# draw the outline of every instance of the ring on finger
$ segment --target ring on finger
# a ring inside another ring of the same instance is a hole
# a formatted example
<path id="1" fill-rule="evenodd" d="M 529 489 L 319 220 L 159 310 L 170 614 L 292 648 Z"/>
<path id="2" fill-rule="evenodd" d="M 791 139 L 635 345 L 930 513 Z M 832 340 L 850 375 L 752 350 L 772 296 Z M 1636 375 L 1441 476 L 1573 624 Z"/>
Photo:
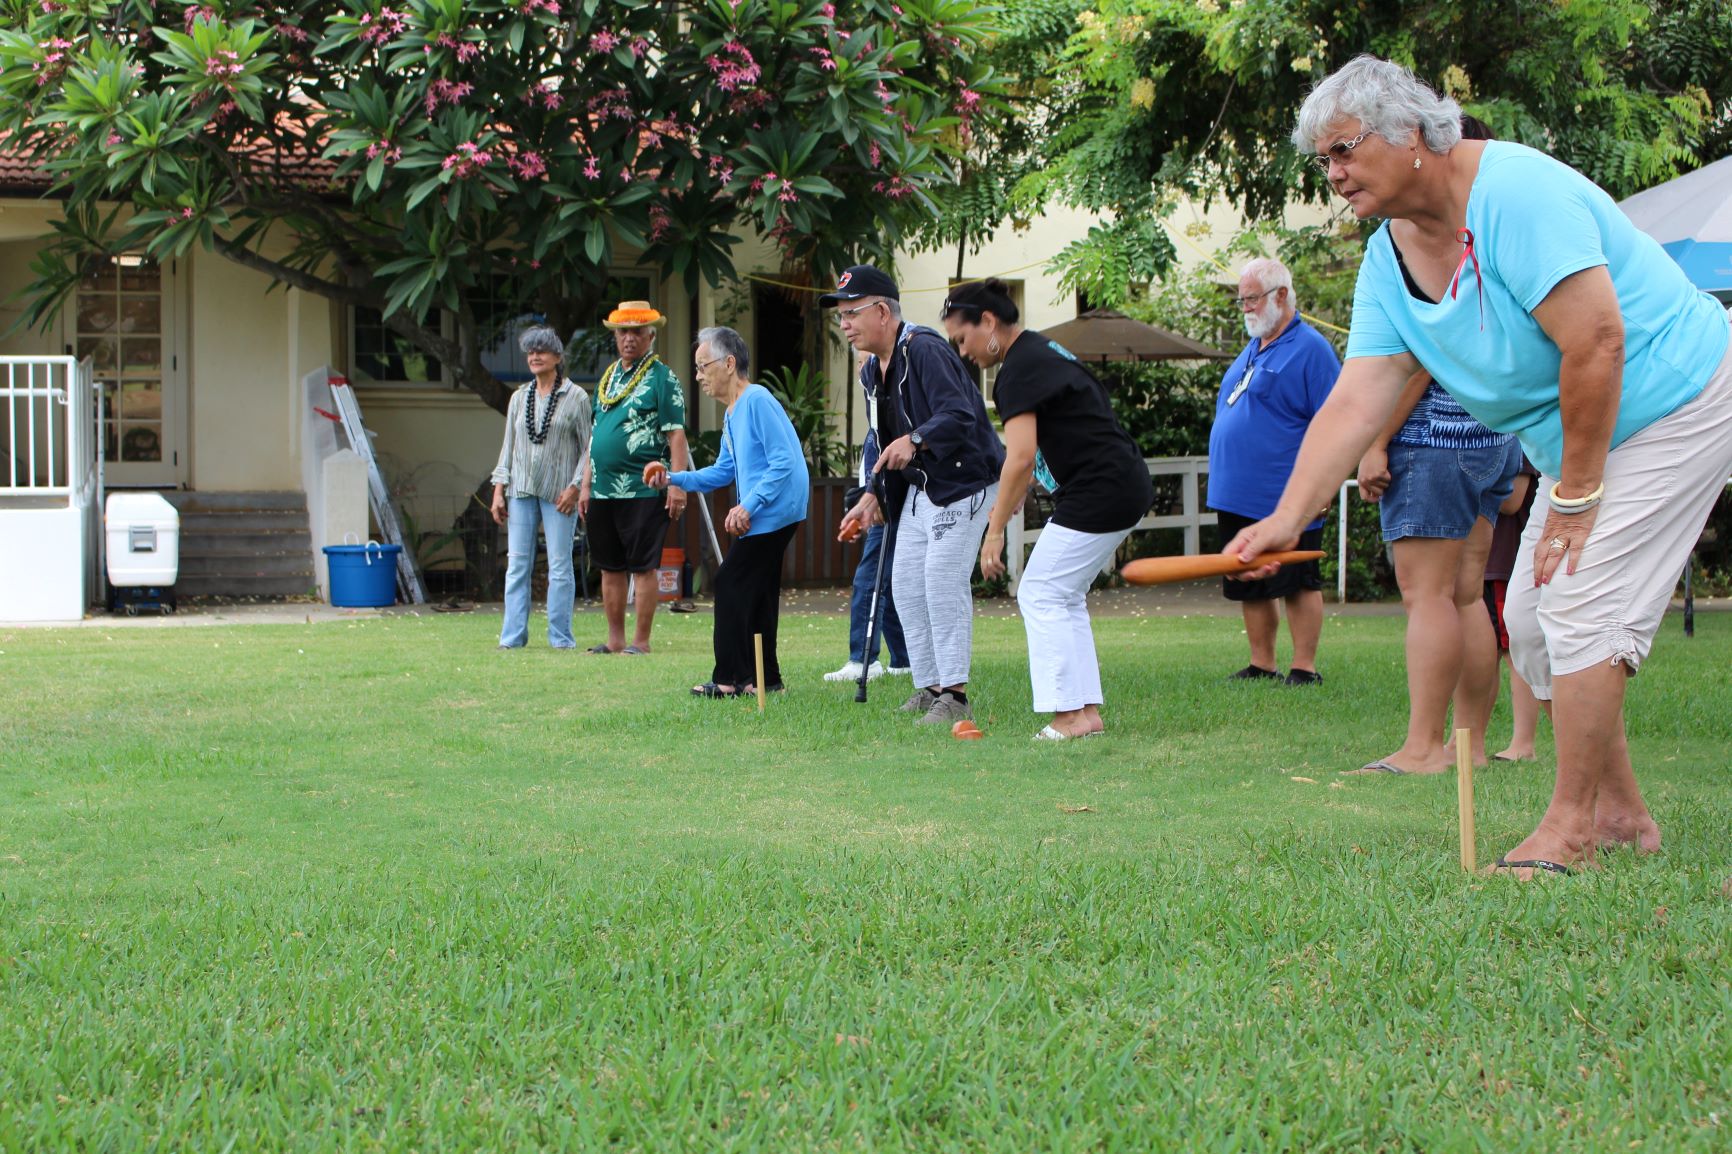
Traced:
<path id="1" fill-rule="evenodd" d="M 1558 550 L 1567 549 L 1567 542 L 1560 537 L 1554 537 L 1550 543 L 1551 549 Z"/>

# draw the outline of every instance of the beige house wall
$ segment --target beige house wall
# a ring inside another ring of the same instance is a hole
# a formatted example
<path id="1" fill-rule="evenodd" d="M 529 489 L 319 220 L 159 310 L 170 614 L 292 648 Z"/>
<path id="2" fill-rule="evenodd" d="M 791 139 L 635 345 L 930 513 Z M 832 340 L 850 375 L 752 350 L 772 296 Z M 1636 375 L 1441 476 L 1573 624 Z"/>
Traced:
<path id="1" fill-rule="evenodd" d="M 355 391 L 367 426 L 375 435 L 374 444 L 388 475 L 403 482 L 402 502 L 422 529 L 443 528 L 462 509 L 468 496 L 493 471 L 501 445 L 504 418 L 468 390 L 436 386 L 362 386 Z M 669 319 L 658 335 L 656 350 L 684 383 L 690 386 L 691 340 L 690 303 L 681 280 L 665 279 L 657 288 L 655 304 Z M 346 349 L 330 362 L 341 372 L 347 372 Z M 701 419 L 720 422 L 712 406 Z M 341 325 L 344 312 L 336 307 L 333 314 Z M 594 384 L 584 385 L 594 403 Z"/>
<path id="2" fill-rule="evenodd" d="M 203 491 L 299 489 L 299 380 L 304 373 L 335 359 L 335 307 L 322 299 L 272 286 L 269 278 L 206 252 L 180 258 L 176 307 L 185 320 L 176 356 L 184 358 L 186 371 L 187 486 Z M 29 266 L 43 244 L 58 206 L 49 202 L 0 200 L 0 333 L 12 326 L 23 306 L 12 297 L 33 278 Z M 19 330 L 0 338 L 0 355 L 56 355 L 66 350 L 61 328 L 50 331 Z"/>
<path id="3" fill-rule="evenodd" d="M 294 290 L 273 289 L 267 277 L 211 254 L 199 252 L 183 260 L 179 282 L 186 321 L 189 486 L 204 490 L 291 489 L 299 487 L 300 378 L 323 364 L 347 373 L 348 322 L 344 307 Z M 467 391 L 435 387 L 361 387 L 357 393 L 377 451 L 392 476 L 409 479 L 408 505 L 427 528 L 440 524 L 490 472 L 497 456 L 503 418 Z M 1004 228 L 966 256 L 961 270 L 966 279 L 994 275 L 1021 282 L 1026 322 L 1036 328 L 1050 327 L 1076 316 L 1075 295 L 1061 290 L 1046 264 L 1096 220 L 1091 214 L 1059 208 L 1025 229 Z M 692 338 L 697 327 L 725 322 L 751 339 L 756 329 L 751 293 L 734 284 L 699 291 L 695 309 L 680 279 L 661 282 L 654 302 L 670 319 L 657 348 L 689 388 Z M 31 262 L 59 207 L 52 201 L 0 200 L 0 330 L 16 319 L 20 306 L 9 299 L 29 281 Z M 941 304 L 958 267 L 954 249 L 898 256 L 896 267 L 908 319 L 936 327 Z M 1226 207 L 1183 206 L 1171 220 L 1182 262 L 1203 262 L 1239 228 L 1239 217 Z M 837 413 L 847 413 L 856 387 L 852 353 L 841 341 L 829 314 L 825 313 L 825 365 Z M 778 278 L 780 260 L 774 246 L 753 235 L 734 249 L 737 269 Z M 41 354 L 62 352 L 60 334 L 18 331 L 0 340 L 0 354 Z M 721 411 L 693 389 L 692 427 L 711 431 L 720 425 Z M 857 445 L 864 432 L 864 407 L 855 401 L 848 441 Z M 1299 208 L 1289 214 L 1289 225 L 1321 220 L 1322 209 Z"/>

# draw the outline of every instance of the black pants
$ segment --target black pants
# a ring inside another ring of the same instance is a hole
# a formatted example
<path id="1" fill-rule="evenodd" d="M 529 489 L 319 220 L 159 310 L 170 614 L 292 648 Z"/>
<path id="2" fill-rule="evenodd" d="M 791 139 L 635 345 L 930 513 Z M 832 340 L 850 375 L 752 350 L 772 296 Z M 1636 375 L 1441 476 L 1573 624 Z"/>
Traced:
<path id="1" fill-rule="evenodd" d="M 743 537 L 735 540 L 715 578 L 714 672 L 711 679 L 718 684 L 741 686 L 756 681 L 754 634 L 764 635 L 765 688 L 782 684 L 776 649 L 783 556 L 797 529 L 797 523 L 770 532 Z"/>

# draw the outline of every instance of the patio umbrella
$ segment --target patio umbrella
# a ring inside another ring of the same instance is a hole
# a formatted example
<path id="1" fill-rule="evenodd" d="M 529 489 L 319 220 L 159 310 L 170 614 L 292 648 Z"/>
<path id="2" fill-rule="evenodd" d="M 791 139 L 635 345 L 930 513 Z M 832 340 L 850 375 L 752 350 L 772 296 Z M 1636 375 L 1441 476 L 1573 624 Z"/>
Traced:
<path id="1" fill-rule="evenodd" d="M 1640 230 L 1655 238 L 1698 287 L 1717 294 L 1732 294 L 1732 158 L 1726 158 L 1620 201 L 1620 207 Z"/>
<path id="2" fill-rule="evenodd" d="M 1232 360 L 1233 356 L 1159 327 L 1134 320 L 1117 311 L 1096 308 L 1073 320 L 1042 330 L 1043 335 L 1059 344 L 1084 362 L 1219 359 Z"/>

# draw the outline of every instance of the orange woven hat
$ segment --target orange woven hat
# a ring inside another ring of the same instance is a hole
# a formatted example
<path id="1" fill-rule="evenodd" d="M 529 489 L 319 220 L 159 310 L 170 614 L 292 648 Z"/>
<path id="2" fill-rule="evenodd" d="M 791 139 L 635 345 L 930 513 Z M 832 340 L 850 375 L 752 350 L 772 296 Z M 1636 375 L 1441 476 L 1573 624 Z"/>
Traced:
<path id="1" fill-rule="evenodd" d="M 665 325 L 668 319 L 647 301 L 624 301 L 608 315 L 604 322 L 605 327 L 616 330 Z"/>

